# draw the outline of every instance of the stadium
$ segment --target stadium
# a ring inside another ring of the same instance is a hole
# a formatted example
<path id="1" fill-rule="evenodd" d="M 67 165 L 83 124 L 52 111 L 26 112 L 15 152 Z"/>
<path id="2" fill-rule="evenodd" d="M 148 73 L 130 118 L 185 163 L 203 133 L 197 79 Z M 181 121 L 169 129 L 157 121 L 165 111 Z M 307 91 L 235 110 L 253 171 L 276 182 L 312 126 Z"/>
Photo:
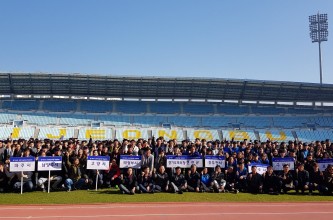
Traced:
<path id="1" fill-rule="evenodd" d="M 58 139 L 62 138 L 95 139 L 134 139 L 164 136 L 166 140 L 173 139 L 181 140 L 188 139 L 192 141 L 196 138 L 211 140 L 245 140 L 297 141 L 309 142 L 320 140 L 332 139 L 333 113 L 333 86 L 311 83 L 205 78 L 138 77 L 70 74 L 12 73 L 0 73 L 1 108 L 0 119 L 1 126 L 0 139 L 6 139 L 10 137 L 16 139 L 21 138 Z"/>
<path id="2" fill-rule="evenodd" d="M 17 146 L 29 140 L 22 157 L 25 161 L 26 151 L 33 152 L 29 146 L 43 144 L 42 148 L 59 155 L 58 143 L 72 143 L 68 140 L 93 141 L 97 144 L 129 140 L 133 143 L 158 137 L 164 140 L 180 143 L 184 140 L 191 144 L 191 150 L 197 141 L 216 143 L 232 143 L 232 150 L 238 144 L 248 143 L 248 148 L 258 149 L 256 143 L 276 143 L 283 152 L 283 143 L 289 143 L 288 153 L 292 151 L 291 143 L 300 146 L 311 146 L 310 150 L 319 149 L 320 143 L 327 144 L 327 151 L 330 152 L 333 120 L 333 86 L 312 83 L 202 78 L 142 77 L 71 74 L 19 73 L 0 73 L 1 100 L 0 105 L 0 135 L 1 143 L 14 143 L 15 150 L 10 162 L 12 168 L 16 162 L 21 154 Z M 154 192 L 140 184 L 130 191 L 124 191 L 120 183 L 121 190 L 108 188 L 97 191 L 98 180 L 109 178 L 107 173 L 102 176 L 90 175 L 73 183 L 66 175 L 71 166 L 62 166 L 64 176 L 58 179 L 48 180 L 41 171 L 35 172 L 36 184 L 32 178 L 27 189 L 22 175 L 21 182 L 14 183 L 14 190 L 21 186 L 21 192 L 33 190 L 38 192 L 24 193 L 24 198 L 10 192 L 1 197 L 6 206 L 2 206 L 4 215 L 13 218 L 110 218 L 114 217 L 155 219 L 158 215 L 178 219 L 184 216 L 196 215 L 196 219 L 204 219 L 208 216 L 215 220 L 223 215 L 239 215 L 238 204 L 225 203 L 229 211 L 219 209 L 222 204 L 210 202 L 232 201 L 236 202 L 253 201 L 242 208 L 247 215 L 252 216 L 260 214 L 276 218 L 283 214 L 291 218 L 296 211 L 298 216 L 314 215 L 324 219 L 330 216 L 331 203 L 327 202 L 314 203 L 313 201 L 330 201 L 332 197 L 290 197 L 281 181 L 281 185 L 285 194 L 276 199 L 267 191 L 259 197 L 246 193 L 236 196 L 229 194 L 194 194 L 199 188 L 191 192 L 189 186 L 182 198 L 175 194 L 139 195 L 127 200 L 122 193 L 134 194 L 134 191 L 143 192 Z M 69 196 L 53 185 L 63 180 L 63 187 L 71 187 L 70 183 L 77 189 Z M 238 187 L 225 182 L 229 185 L 204 189 L 225 192 L 224 187 L 238 194 Z M 253 172 L 245 175 L 251 176 L 256 168 L 262 166 L 254 161 L 236 157 L 242 165 L 246 160 Z M 70 146 L 64 149 L 63 161 L 77 158 L 79 154 L 69 150 Z M 73 205 L 17 207 L 16 203 L 27 204 L 39 204 L 68 203 Z M 80 181 L 96 184 L 96 191 L 83 191 L 94 187 L 79 187 Z M 48 192 L 53 191 L 46 196 L 38 190 L 47 183 Z M 269 202 L 264 213 L 256 210 L 264 204 L 253 202 Z M 138 158 L 142 166 L 148 154 L 145 150 Z M 79 203 L 104 203 L 104 205 L 96 205 L 72 206 Z M 155 145 L 155 159 L 159 161 L 161 151 Z M 42 162 L 43 153 L 35 155 L 38 160 L 38 171 Z M 233 166 L 231 158 L 235 158 L 236 154 L 225 161 L 229 169 Z M 272 185 L 280 185 L 280 177 L 274 176 Z M 274 201 L 298 201 L 298 204 L 284 203 L 270 203 Z M 173 211 L 164 213 L 159 207 L 172 207 Z M 81 162 L 88 165 L 92 160 L 88 157 Z M 328 159 L 320 169 L 324 169 L 332 161 Z M 304 159 L 303 150 L 299 150 L 298 158 Z M 57 210 L 66 210 L 67 215 L 59 215 Z M 192 211 L 197 207 L 203 207 L 205 211 Z M 147 208 L 159 210 L 155 213 L 145 210 Z M 109 169 L 108 162 L 107 169 L 113 170 L 113 158 Z M 290 166 L 300 166 L 292 160 Z M 311 185 L 310 193 L 318 188 Z M 175 161 L 177 167 L 184 161 Z M 310 206 L 317 211 L 307 211 Z M 148 168 L 143 167 L 143 176 Z M 305 190 L 295 185 L 296 193 L 298 189 Z M 162 202 L 177 202 L 177 205 Z M 118 202 L 129 202 L 126 206 Z M 280 157 L 273 153 L 271 157 Z M 324 158 L 330 158 L 327 152 Z M 159 165 L 158 174 L 163 165 Z M 133 215 L 127 212 L 131 208 Z M 319 195 L 323 192 L 318 187 Z M 230 171 L 225 170 L 226 177 Z M 114 201 L 117 204 L 106 204 Z M 240 168 L 236 164 L 237 173 Z M 55 178 L 54 170 L 51 178 Z M 183 154 L 188 154 L 185 148 Z M 71 151 L 74 157 L 68 155 Z M 204 158 L 206 168 L 208 163 Z"/>

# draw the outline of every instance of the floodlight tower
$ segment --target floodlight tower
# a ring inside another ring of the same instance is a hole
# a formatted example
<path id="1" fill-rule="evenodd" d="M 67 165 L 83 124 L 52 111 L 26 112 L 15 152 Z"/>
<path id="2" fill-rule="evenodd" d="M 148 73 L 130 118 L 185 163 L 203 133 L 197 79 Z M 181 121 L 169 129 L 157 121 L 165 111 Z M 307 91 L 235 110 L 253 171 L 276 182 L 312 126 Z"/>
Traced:
<path id="1" fill-rule="evenodd" d="M 309 24 L 310 30 L 310 36 L 312 40 L 312 43 L 317 43 L 318 41 L 319 49 L 319 58 L 320 76 L 320 83 L 322 86 L 322 68 L 321 49 L 321 42 L 326 41 L 327 41 L 328 33 L 328 22 L 327 14 L 319 14 L 319 11 L 317 15 L 315 15 L 309 16 L 309 18 L 310 26 Z"/>

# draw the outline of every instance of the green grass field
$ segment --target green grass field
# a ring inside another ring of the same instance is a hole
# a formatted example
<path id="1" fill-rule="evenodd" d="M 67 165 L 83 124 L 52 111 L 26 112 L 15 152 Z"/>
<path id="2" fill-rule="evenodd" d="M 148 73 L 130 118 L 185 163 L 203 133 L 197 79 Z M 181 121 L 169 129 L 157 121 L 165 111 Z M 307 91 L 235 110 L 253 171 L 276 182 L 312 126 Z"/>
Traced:
<path id="1" fill-rule="evenodd" d="M 267 195 L 261 194 L 255 195 L 244 193 L 235 194 L 227 193 L 222 193 L 218 194 L 212 193 L 185 193 L 181 195 L 177 194 L 164 193 L 146 194 L 126 195 L 120 194 L 118 190 L 112 189 L 104 189 L 106 190 L 91 191 L 86 191 L 82 190 L 69 192 L 51 192 L 50 194 L 41 192 L 29 192 L 21 194 L 12 193 L 0 194 L 0 204 L 4 205 L 15 204 L 81 204 L 104 203 L 153 202 L 151 203 L 158 202 L 303 202 L 326 201 L 333 201 L 333 196 L 320 196 L 316 194 L 310 196 L 308 195 L 295 195 L 291 193 L 287 195 Z"/>

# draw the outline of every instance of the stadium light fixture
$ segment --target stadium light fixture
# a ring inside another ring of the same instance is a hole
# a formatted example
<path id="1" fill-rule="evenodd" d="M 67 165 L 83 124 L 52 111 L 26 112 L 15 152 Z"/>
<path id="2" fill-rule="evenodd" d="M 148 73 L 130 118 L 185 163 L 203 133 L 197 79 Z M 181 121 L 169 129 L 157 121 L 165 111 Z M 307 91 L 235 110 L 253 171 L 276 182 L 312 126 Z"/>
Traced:
<path id="1" fill-rule="evenodd" d="M 328 39 L 328 19 L 327 14 L 321 14 L 319 13 L 316 15 L 309 16 L 309 20 L 310 24 L 309 23 L 310 32 L 310 36 L 312 40 L 312 43 L 318 43 L 319 47 L 319 57 L 320 77 L 320 83 L 322 86 L 322 67 L 321 48 L 321 42 L 327 41 Z"/>

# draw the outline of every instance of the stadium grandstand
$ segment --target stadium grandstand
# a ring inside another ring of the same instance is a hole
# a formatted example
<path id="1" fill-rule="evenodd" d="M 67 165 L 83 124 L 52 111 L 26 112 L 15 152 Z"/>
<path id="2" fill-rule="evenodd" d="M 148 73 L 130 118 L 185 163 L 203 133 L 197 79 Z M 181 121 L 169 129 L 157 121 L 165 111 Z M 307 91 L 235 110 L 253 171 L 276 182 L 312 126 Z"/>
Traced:
<path id="1" fill-rule="evenodd" d="M 145 77 L 86 75 L 78 74 L 11 73 L 0 73 L 0 138 L 47 138 L 51 139 L 70 138 L 88 139 L 92 137 L 96 139 L 136 139 L 140 137 L 163 136 L 167 139 L 187 139 L 204 138 L 210 140 L 221 139 L 228 139 L 241 140 L 245 139 L 266 141 L 267 139 L 281 141 L 296 140 L 308 142 L 318 140 L 333 139 L 332 127 L 333 123 L 333 85 L 325 84 L 274 81 L 242 80 L 209 78 Z"/>

